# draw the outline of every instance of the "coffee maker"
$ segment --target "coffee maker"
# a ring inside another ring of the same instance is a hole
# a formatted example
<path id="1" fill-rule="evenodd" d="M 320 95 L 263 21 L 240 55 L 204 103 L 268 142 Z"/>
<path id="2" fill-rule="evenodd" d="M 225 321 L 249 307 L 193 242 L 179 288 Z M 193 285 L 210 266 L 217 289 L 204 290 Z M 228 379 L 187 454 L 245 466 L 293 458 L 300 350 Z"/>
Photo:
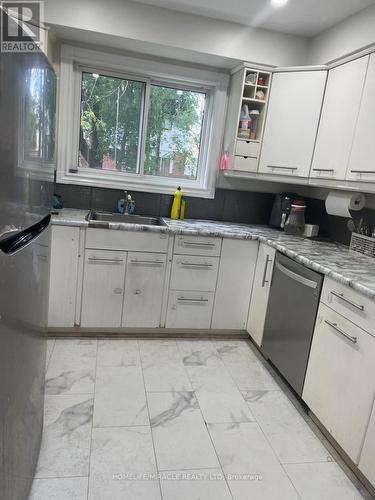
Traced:
<path id="1" fill-rule="evenodd" d="M 270 226 L 281 229 L 284 229 L 285 223 L 291 210 L 291 205 L 294 199 L 298 198 L 298 195 L 295 193 L 278 193 L 275 197 L 271 214 L 269 224 Z"/>

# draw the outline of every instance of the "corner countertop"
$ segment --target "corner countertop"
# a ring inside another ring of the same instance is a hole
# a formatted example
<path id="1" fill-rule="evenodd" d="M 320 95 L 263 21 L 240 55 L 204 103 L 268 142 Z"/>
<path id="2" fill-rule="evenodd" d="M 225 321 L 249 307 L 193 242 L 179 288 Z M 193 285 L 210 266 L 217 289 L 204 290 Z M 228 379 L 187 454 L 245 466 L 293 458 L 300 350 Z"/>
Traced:
<path id="1" fill-rule="evenodd" d="M 317 241 L 291 236 L 272 228 L 265 226 L 201 220 L 189 220 L 177 221 L 164 218 L 166 226 L 148 226 L 136 224 L 128 224 L 110 223 L 103 225 L 90 225 L 90 227 L 104 227 L 110 229 L 129 231 L 165 232 L 171 234 L 211 236 L 237 239 L 258 240 L 265 243 L 307 267 L 328 276 L 336 281 L 352 288 L 375 301 L 375 260 L 352 251 L 347 247 L 341 244 Z M 85 227 L 89 227 L 89 223 L 85 220 L 88 210 L 62 209 L 58 215 L 52 214 L 52 224 Z"/>

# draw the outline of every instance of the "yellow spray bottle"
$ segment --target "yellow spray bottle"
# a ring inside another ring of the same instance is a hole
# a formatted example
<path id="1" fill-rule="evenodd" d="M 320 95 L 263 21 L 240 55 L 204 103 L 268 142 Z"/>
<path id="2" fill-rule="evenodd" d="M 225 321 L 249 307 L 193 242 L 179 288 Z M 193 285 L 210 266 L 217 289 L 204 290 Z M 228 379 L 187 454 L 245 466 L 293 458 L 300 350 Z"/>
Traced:
<path id="1" fill-rule="evenodd" d="M 181 187 L 178 187 L 174 194 L 174 197 L 171 210 L 171 216 L 170 214 L 171 219 L 179 219 L 180 217 L 181 206 L 182 198 L 182 194 Z"/>

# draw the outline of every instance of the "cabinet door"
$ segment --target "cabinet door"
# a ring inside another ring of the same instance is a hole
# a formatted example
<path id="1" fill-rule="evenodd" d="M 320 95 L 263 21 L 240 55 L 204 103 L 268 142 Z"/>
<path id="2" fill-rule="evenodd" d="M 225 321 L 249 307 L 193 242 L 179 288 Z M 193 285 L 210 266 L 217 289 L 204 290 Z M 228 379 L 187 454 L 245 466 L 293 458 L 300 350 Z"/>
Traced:
<path id="1" fill-rule="evenodd" d="M 251 298 L 247 326 L 247 330 L 256 344 L 260 347 L 262 342 L 264 326 L 268 302 L 268 298 L 276 250 L 265 244 L 261 243 L 259 247 L 258 255 Z"/>
<path id="2" fill-rule="evenodd" d="M 81 318 L 81 327 L 120 327 L 121 323 L 123 303 L 126 259 L 126 252 L 99 250 L 87 250 L 85 256 Z"/>
<path id="3" fill-rule="evenodd" d="M 360 458 L 359 465 L 360 470 L 370 482 L 375 487 L 375 406 L 374 404 L 372 411 L 364 442 L 363 447 Z"/>
<path id="4" fill-rule="evenodd" d="M 129 252 L 127 261 L 124 304 L 122 320 L 122 326 L 127 327 L 133 327 L 156 328 L 160 326 L 160 320 L 163 295 L 163 290 L 166 268 L 166 254 L 151 253 Z"/>
<path id="5" fill-rule="evenodd" d="M 370 57 L 366 79 L 363 91 L 362 99 L 355 133 L 354 137 L 352 150 L 347 173 L 347 180 L 353 181 L 368 181 L 375 182 L 375 143 L 374 139 L 375 119 L 375 54 L 372 54 Z"/>
<path id="6" fill-rule="evenodd" d="M 345 179 L 346 171 L 354 135 L 356 121 L 359 111 L 361 98 L 369 57 L 369 55 L 330 70 L 328 76 L 327 84 L 319 127 L 310 177 L 321 178 Z"/>
<path id="7" fill-rule="evenodd" d="M 223 240 L 216 290 L 213 317 L 211 327 L 215 329 L 234 329 L 245 330 L 253 281 L 258 249 L 258 241 L 252 241 L 229 239 Z"/>
<path id="8" fill-rule="evenodd" d="M 319 310 L 312 343 L 302 398 L 324 426 L 353 461 L 357 465 L 374 398 L 375 382 L 373 375 L 373 368 L 375 353 L 375 338 L 365 332 L 358 327 L 321 303 Z"/>
<path id="9" fill-rule="evenodd" d="M 313 151 L 318 125 L 323 98 L 327 71 L 306 71 L 304 72 L 276 73 L 273 78 L 259 167 L 259 173 L 270 174 L 308 177 L 310 169 Z"/>
<path id="10" fill-rule="evenodd" d="M 66 226 L 52 226 L 51 258 L 48 326 L 51 327 L 74 327 L 76 301 L 78 265 L 79 253 L 79 228 Z"/>

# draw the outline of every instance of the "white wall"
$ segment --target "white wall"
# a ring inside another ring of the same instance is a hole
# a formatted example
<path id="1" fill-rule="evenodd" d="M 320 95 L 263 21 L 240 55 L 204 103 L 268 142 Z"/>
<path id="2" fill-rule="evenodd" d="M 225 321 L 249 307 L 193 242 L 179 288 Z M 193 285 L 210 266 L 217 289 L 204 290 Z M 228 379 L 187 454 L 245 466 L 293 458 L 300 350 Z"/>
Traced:
<path id="1" fill-rule="evenodd" d="M 345 56 L 374 44 L 375 44 L 375 5 L 372 5 L 347 19 L 316 37 L 311 40 L 310 45 L 309 64 L 323 64 Z"/>
<path id="2" fill-rule="evenodd" d="M 130 40 L 158 44 L 163 47 L 176 47 L 176 60 L 178 56 L 178 49 L 198 52 L 210 55 L 231 58 L 238 60 L 277 66 L 284 66 L 305 64 L 308 53 L 308 40 L 303 38 L 245 26 L 237 24 L 179 12 L 124 0 L 45 0 L 45 22 L 61 27 L 87 30 L 91 32 L 125 38 Z"/>

